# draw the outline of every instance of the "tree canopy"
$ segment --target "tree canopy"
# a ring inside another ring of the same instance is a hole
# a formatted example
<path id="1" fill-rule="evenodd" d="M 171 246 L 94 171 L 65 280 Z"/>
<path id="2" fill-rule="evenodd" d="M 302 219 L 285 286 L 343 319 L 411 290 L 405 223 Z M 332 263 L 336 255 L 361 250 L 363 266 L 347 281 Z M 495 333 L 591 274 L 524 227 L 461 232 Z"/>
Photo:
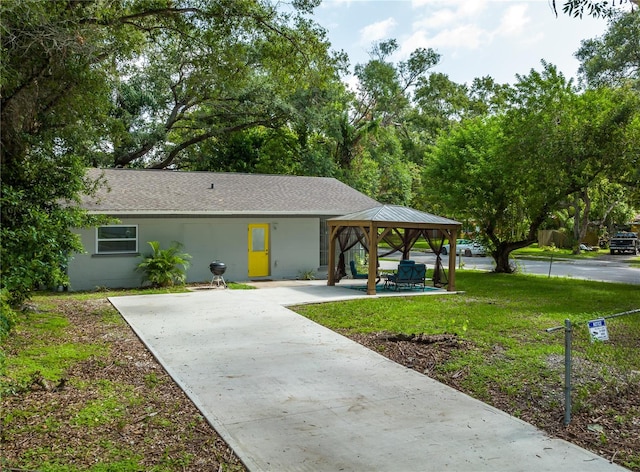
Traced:
<path id="1" fill-rule="evenodd" d="M 183 153 L 189 148 L 216 140 L 228 133 L 262 125 L 274 129 L 305 114 L 306 101 L 301 96 L 321 102 L 328 82 L 337 82 L 344 57 L 331 53 L 323 30 L 302 16 L 320 3 L 315 0 L 296 0 L 286 13 L 265 0 L 133 0 L 128 2 L 9 0 L 0 3 L 2 50 L 0 127 L 2 131 L 0 154 L 2 169 L 2 287 L 9 290 L 17 303 L 36 285 L 64 283 L 64 261 L 73 252 L 82 249 L 70 229 L 90 222 L 70 204 L 82 193 L 90 193 L 91 185 L 83 179 L 85 165 L 178 166 Z"/>
<path id="2" fill-rule="evenodd" d="M 544 64 L 543 72 L 533 71 L 526 76 L 519 76 L 518 81 L 508 92 L 508 101 L 501 113 L 469 119 L 452 128 L 450 133 L 441 135 L 428 157 L 423 178 L 428 190 L 428 201 L 441 203 L 439 208 L 465 219 L 478 226 L 491 248 L 499 272 L 510 272 L 509 255 L 511 251 L 531 244 L 537 240 L 537 232 L 552 212 L 562 207 L 577 192 L 585 191 L 599 178 L 618 180 L 624 175 L 631 176 L 637 167 L 640 148 L 638 137 L 638 121 L 640 117 L 640 96 L 628 90 L 603 88 L 580 93 L 552 65 Z"/>
<path id="3" fill-rule="evenodd" d="M 2 53 L 0 72 L 1 253 L 3 296 L 18 304 L 34 286 L 64 284 L 66 259 L 82 249 L 71 228 L 97 224 L 74 205 L 80 194 L 91 193 L 96 184 L 84 180 L 85 167 L 137 167 L 333 176 L 382 202 L 415 206 L 477 223 L 492 246 L 500 270 L 508 270 L 508 252 L 532 241 L 536 228 L 548 223 L 549 215 L 574 208 L 575 221 L 588 221 L 590 212 L 602 219 L 621 217 L 640 203 L 638 88 L 638 12 L 613 14 L 628 2 L 572 0 L 561 3 L 567 14 L 611 15 L 609 31 L 602 37 L 584 41 L 578 53 L 583 91 L 549 65 L 520 77 L 514 86 L 496 83 L 491 77 L 476 78 L 471 85 L 453 83 L 445 74 L 433 72 L 441 57 L 436 50 L 420 48 L 394 63 L 398 42 L 391 38 L 372 44 L 369 61 L 354 66 L 358 85 L 349 89 L 342 80 L 348 64 L 346 54 L 332 50 L 325 31 L 309 17 L 321 0 L 293 0 L 287 4 L 270 0 L 130 0 L 122 2 L 95 0 L 7 0 L 0 2 Z M 605 195 L 618 202 L 616 207 L 595 200 Z"/>
<path id="4" fill-rule="evenodd" d="M 579 74 L 588 87 L 599 87 L 606 86 L 617 87 L 629 85 L 640 91 L 640 9 L 630 13 L 616 15 L 610 19 L 608 31 L 601 37 L 583 40 L 579 49 L 575 55 L 580 62 Z"/>

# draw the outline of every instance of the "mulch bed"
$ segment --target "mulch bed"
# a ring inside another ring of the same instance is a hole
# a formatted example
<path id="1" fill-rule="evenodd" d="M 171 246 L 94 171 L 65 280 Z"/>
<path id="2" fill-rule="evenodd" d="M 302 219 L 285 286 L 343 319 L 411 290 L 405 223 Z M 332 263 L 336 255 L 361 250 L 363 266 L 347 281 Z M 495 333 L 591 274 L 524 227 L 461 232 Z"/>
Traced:
<path id="1" fill-rule="evenodd" d="M 194 471 L 241 471 L 246 470 L 234 453 L 207 422 L 190 400 L 155 359 L 126 323 L 104 323 L 95 318 L 112 306 L 106 298 L 81 302 L 70 300 L 58 301 L 56 310 L 65 313 L 72 325 L 67 329 L 69 341 L 105 344 L 109 354 L 77 363 L 66 372 L 65 380 L 54 386 L 36 375 L 28 389 L 2 399 L 2 411 L 13 416 L 9 424 L 3 426 L 0 438 L 2 453 L 1 470 L 37 470 L 45 463 L 73 466 L 85 471 L 98 463 L 126 462 L 135 458 L 145 471 L 159 466 L 166 470 Z M 86 407 L 104 395 L 105 388 L 111 388 L 125 400 L 117 402 L 125 405 L 122 412 L 113 411 L 113 418 L 96 418 L 95 424 L 86 424 Z"/>

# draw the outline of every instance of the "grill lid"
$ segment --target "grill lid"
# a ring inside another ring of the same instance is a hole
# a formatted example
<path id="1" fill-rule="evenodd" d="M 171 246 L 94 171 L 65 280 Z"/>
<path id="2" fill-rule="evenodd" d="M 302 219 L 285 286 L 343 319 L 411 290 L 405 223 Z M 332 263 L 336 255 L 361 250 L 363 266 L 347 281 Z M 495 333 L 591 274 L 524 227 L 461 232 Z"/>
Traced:
<path id="1" fill-rule="evenodd" d="M 218 260 L 214 261 L 209 264 L 209 268 L 212 274 L 217 275 L 223 275 L 226 271 L 226 266 L 225 262 L 217 261 Z"/>

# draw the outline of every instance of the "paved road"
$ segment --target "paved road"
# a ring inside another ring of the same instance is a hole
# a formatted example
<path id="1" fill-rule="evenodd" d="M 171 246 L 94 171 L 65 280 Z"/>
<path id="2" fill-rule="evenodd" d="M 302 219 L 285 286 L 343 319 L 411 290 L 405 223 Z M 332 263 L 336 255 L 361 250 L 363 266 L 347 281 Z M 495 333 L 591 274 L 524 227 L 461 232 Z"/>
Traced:
<path id="1" fill-rule="evenodd" d="M 550 264 L 549 259 L 527 260 L 517 258 L 516 263 L 520 271 L 524 273 L 578 278 L 582 279 L 635 284 L 640 284 L 640 269 L 632 267 L 623 261 L 629 260 L 632 256 L 618 255 L 614 256 L 604 255 L 596 259 L 568 260 L 555 260 Z M 458 260 L 458 266 L 461 261 L 465 269 L 492 270 L 496 265 L 491 257 L 468 257 L 460 256 Z M 436 258 L 432 253 L 411 252 L 411 258 L 421 263 L 433 264 Z M 399 258 L 400 256 L 392 255 L 391 258 Z"/>

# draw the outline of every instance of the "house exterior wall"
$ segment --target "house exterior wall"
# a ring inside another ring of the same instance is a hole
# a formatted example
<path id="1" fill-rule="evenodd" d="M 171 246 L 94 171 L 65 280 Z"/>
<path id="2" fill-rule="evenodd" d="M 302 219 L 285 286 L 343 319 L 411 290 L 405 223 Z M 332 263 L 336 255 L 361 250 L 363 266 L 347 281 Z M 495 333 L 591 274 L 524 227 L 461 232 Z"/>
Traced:
<path id="1" fill-rule="evenodd" d="M 96 245 L 96 228 L 75 231 L 80 235 L 86 253 L 74 255 L 69 261 L 68 270 L 70 281 L 70 290 L 91 290 L 97 287 L 126 288 L 141 286 L 142 273 L 134 271 L 141 259 L 138 255 L 151 253 L 148 241 L 159 241 L 162 249 L 169 247 L 174 240 L 183 244 L 183 252 L 192 256 L 187 274 L 187 283 L 210 282 L 212 277 L 209 267 L 210 261 L 219 260 L 226 264 L 225 281 L 248 281 L 248 224 L 269 223 L 269 261 L 270 273 L 267 277 L 273 279 L 294 279 L 301 273 L 318 269 L 320 262 L 319 218 L 309 217 L 219 218 L 142 218 L 122 218 L 118 225 L 138 225 L 138 254 L 98 255 Z"/>

